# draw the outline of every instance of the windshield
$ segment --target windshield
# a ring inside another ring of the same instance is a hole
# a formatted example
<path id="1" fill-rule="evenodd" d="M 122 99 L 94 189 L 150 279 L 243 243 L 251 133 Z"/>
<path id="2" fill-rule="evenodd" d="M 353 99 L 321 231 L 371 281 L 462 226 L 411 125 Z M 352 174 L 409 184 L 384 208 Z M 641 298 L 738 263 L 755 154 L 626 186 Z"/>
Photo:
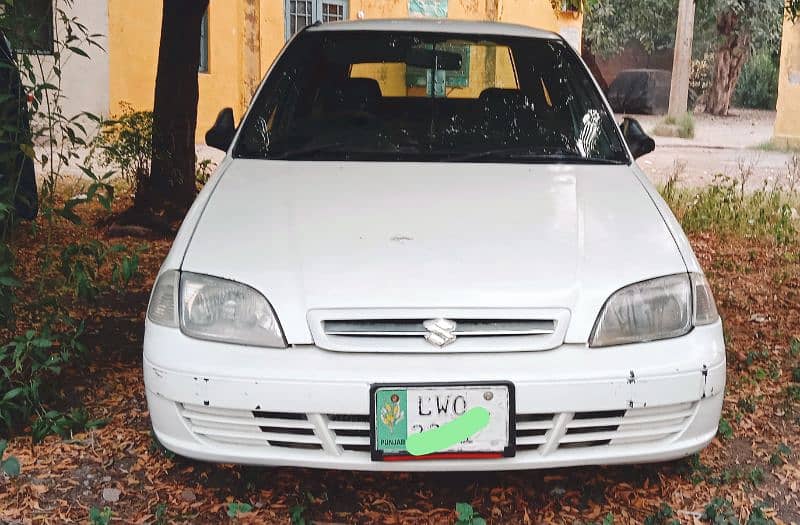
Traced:
<path id="1" fill-rule="evenodd" d="M 270 73 L 245 122 L 233 154 L 238 157 L 262 159 L 483 162 L 537 162 L 628 163 L 628 158 L 613 120 L 576 54 L 561 41 L 530 38 L 430 33 L 357 31 L 304 31 L 289 46 Z"/>

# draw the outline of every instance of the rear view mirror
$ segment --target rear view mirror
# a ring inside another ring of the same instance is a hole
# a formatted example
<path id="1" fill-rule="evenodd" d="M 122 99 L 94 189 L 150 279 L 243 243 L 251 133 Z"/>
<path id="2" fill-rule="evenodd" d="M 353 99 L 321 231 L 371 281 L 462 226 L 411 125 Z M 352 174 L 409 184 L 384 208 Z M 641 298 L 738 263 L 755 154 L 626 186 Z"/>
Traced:
<path id="1" fill-rule="evenodd" d="M 413 48 L 408 51 L 405 59 L 405 63 L 410 66 L 426 69 L 434 69 L 446 71 L 460 71 L 462 67 L 462 57 L 459 53 L 426 49 L 422 48 Z"/>
<path id="2" fill-rule="evenodd" d="M 638 121 L 632 118 L 625 117 L 619 126 L 632 154 L 635 159 L 652 152 L 655 148 L 655 144 L 654 139 L 649 136 Z"/>
<path id="3" fill-rule="evenodd" d="M 220 111 L 214 124 L 207 132 L 205 136 L 206 144 L 214 148 L 227 152 L 233 140 L 236 130 L 233 111 L 232 108 L 225 108 Z"/>

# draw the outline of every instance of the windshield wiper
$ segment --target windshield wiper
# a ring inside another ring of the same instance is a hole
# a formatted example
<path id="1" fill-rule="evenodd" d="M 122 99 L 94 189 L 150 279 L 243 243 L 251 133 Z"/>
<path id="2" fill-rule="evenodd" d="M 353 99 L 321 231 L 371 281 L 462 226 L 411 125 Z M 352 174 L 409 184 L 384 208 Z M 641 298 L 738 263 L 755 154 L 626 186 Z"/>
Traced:
<path id="1" fill-rule="evenodd" d="M 306 145 L 298 148 L 288 149 L 282 152 L 277 153 L 273 155 L 269 154 L 267 158 L 274 160 L 289 159 L 300 155 L 311 154 L 332 150 L 346 145 L 340 141 L 337 142 L 321 143 L 310 145 Z"/>
<path id="2" fill-rule="evenodd" d="M 464 162 L 494 157 L 512 159 L 524 159 L 529 161 L 545 163 L 549 162 L 560 163 L 612 164 L 621 164 L 622 162 L 618 160 L 592 157 L 583 157 L 577 154 L 569 154 L 559 153 L 555 154 L 545 153 L 536 153 L 532 151 L 530 147 L 519 147 L 499 148 L 467 153 L 450 157 L 444 160 L 451 162 Z"/>

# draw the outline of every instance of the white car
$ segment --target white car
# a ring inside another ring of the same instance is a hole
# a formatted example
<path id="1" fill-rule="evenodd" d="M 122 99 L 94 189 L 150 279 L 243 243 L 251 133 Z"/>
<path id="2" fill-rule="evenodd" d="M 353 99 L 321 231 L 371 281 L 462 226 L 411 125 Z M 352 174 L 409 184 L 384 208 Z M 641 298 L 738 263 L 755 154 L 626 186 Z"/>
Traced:
<path id="1" fill-rule="evenodd" d="M 632 158 L 654 148 L 634 120 L 617 127 L 607 104 L 577 53 L 558 35 L 522 26 L 475 22 L 400 20 L 333 23 L 309 27 L 293 39 L 274 63 L 237 130 L 230 110 L 224 109 L 206 141 L 228 152 L 189 212 L 156 281 L 147 313 L 143 368 L 147 399 L 155 435 L 165 447 L 183 456 L 217 462 L 365 470 L 496 470 L 662 461 L 693 454 L 714 439 L 721 411 L 726 374 L 722 325 L 703 272 L 674 216 Z"/>

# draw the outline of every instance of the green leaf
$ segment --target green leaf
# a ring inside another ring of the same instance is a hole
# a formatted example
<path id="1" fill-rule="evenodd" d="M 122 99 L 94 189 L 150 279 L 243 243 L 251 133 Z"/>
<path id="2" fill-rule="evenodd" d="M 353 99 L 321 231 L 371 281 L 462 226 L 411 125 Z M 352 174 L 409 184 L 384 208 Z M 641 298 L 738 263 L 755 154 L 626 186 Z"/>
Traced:
<path id="1" fill-rule="evenodd" d="M 6 275 L 2 275 L 4 276 L 0 276 L 0 285 L 5 286 L 10 288 L 13 287 L 18 287 L 22 283 L 13 277 Z"/>
<path id="2" fill-rule="evenodd" d="M 17 387 L 6 392 L 1 401 L 8 401 L 16 397 L 24 391 L 24 387 Z M 2 454 L 2 450 L 0 450 L 0 457 Z M 2 449 L 5 450 L 5 444 Z"/>
<path id="3" fill-rule="evenodd" d="M 16 457 L 12 456 L 2 462 L 2 469 L 7 475 L 11 477 L 17 477 L 20 473 L 20 466 L 19 462 Z"/>
<path id="4" fill-rule="evenodd" d="M 239 514 L 244 513 L 250 512 L 252 510 L 252 506 L 248 503 L 238 502 L 230 502 L 227 506 L 227 515 L 232 518 L 236 518 Z"/>

